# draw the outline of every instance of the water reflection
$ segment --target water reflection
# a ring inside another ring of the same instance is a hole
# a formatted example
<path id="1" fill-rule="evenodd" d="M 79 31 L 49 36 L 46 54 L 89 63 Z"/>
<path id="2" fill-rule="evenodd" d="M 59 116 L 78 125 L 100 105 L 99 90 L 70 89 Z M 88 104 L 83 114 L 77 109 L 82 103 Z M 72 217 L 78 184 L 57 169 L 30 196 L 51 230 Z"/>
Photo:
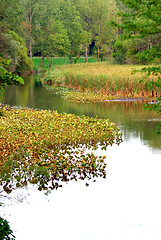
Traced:
<path id="1" fill-rule="evenodd" d="M 15 202 L 11 205 L 5 207 L 2 212 L 11 223 L 12 229 L 14 229 L 17 240 L 33 240 L 37 239 L 42 240 L 46 239 L 69 240 L 103 240 L 107 239 L 114 240 L 157 240 L 161 239 L 161 229 L 160 225 L 161 219 L 161 196 L 159 190 L 161 186 L 161 167 L 160 154 L 153 154 L 137 137 L 130 141 L 126 141 L 119 146 L 114 146 L 110 147 L 103 153 L 107 155 L 107 179 L 100 178 L 95 183 L 91 183 L 87 188 L 82 180 L 77 182 L 72 181 L 64 187 L 52 192 L 48 197 L 31 187 L 28 191 L 18 190 L 16 191 L 25 194 L 26 200 L 22 203 Z M 100 154 L 100 149 L 97 153 Z"/>
<path id="2" fill-rule="evenodd" d="M 11 105 L 26 106 L 34 108 L 43 109 L 49 109 L 56 110 L 61 113 L 63 112 L 77 114 L 75 115 L 97 116 L 100 118 L 107 118 L 114 122 L 123 130 L 125 139 L 130 139 L 134 137 L 139 137 L 146 144 L 153 148 L 161 149 L 161 140 L 160 135 L 155 135 L 155 129 L 159 121 L 161 121 L 157 114 L 152 112 L 143 110 L 143 101 L 135 102 L 115 102 L 93 103 L 77 103 L 64 100 L 63 98 L 55 94 L 55 91 L 44 88 L 41 83 L 41 75 L 35 75 L 26 77 L 24 86 L 9 86 L 6 93 L 5 97 L 1 96 L 0 101 Z"/>
<path id="3" fill-rule="evenodd" d="M 13 206 L 10 202 L 5 201 L 6 206 L 1 210 L 2 216 L 8 218 L 17 240 L 53 239 L 60 240 L 103 240 L 107 239 L 112 240 L 157 240 L 161 239 L 161 229 L 160 225 L 161 219 L 161 197 L 160 193 L 161 183 L 161 179 L 160 136 L 156 136 L 154 133 L 158 117 L 155 113 L 144 111 L 142 102 L 107 102 L 103 104 L 82 104 L 64 101 L 61 97 L 55 95 L 53 91 L 45 89 L 41 86 L 41 82 L 36 79 L 36 81 L 30 76 L 24 86 L 13 86 L 8 88 L 6 96 L 3 100 L 7 104 L 26 106 L 45 109 L 49 108 L 61 112 L 74 113 L 78 115 L 82 115 L 97 116 L 101 118 L 107 118 L 119 125 L 124 132 L 124 142 L 118 146 L 108 147 L 107 151 L 101 153 L 106 156 L 107 170 L 107 179 L 100 178 L 95 183 L 91 183 L 87 188 L 82 180 L 77 182 L 73 181 L 56 191 L 54 191 L 47 197 L 33 188 L 26 190 L 17 190 L 11 194 L 11 198 L 18 194 L 22 194 L 27 199 L 22 203 L 13 201 Z M 101 154 L 98 150 L 98 155 Z"/>

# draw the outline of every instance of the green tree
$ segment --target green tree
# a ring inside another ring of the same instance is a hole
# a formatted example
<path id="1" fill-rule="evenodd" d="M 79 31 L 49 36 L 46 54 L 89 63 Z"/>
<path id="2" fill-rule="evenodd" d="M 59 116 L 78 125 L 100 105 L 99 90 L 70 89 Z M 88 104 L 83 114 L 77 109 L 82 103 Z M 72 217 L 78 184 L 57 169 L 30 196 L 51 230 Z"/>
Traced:
<path id="1" fill-rule="evenodd" d="M 96 23 L 97 24 L 97 28 L 96 28 L 98 32 L 96 33 L 95 40 L 95 45 L 97 48 L 97 52 L 98 62 L 101 58 L 102 61 L 104 59 L 105 55 L 111 54 L 113 49 L 113 43 L 117 35 L 117 33 L 116 28 L 113 27 L 110 23 L 110 22 L 112 18 L 116 18 L 116 15 L 118 11 L 116 4 L 117 3 L 113 0 L 109 1 L 101 0 L 102 1 L 98 1 L 98 5 L 97 9 L 99 9 L 99 16 Z"/>
<path id="2" fill-rule="evenodd" d="M 17 75 L 14 74 L 8 71 L 7 68 L 10 63 L 10 60 L 7 60 L 0 57 L 0 93 L 3 92 L 5 92 L 5 89 L 7 85 L 10 85 L 19 83 L 23 84 L 24 82 L 22 78 Z"/>
<path id="3" fill-rule="evenodd" d="M 5 23 L 9 29 L 16 32 L 16 33 L 20 33 L 22 34 L 21 22 L 22 20 L 22 11 L 19 2 L 19 0 L 1 0 L 0 3 L 0 22 L 4 24 Z"/>
<path id="4" fill-rule="evenodd" d="M 82 30 L 81 33 L 80 38 L 80 42 L 81 52 L 84 52 L 85 50 L 85 62 L 88 62 L 88 49 L 92 39 L 92 37 L 91 33 L 85 30 Z"/>
<path id="5" fill-rule="evenodd" d="M 74 4 L 76 8 L 79 13 L 81 25 L 82 27 L 80 39 L 81 55 L 82 53 L 84 54 L 85 52 L 85 62 L 88 62 L 88 57 L 89 47 L 94 38 L 93 37 L 91 29 L 92 29 L 93 20 L 93 14 L 92 5 L 90 0 L 76 0 L 78 1 L 73 1 L 73 5 Z"/>
<path id="6" fill-rule="evenodd" d="M 58 22 L 54 22 L 54 25 L 52 31 L 49 36 L 49 56 L 51 56 L 51 61 L 50 65 L 52 68 L 52 57 L 65 56 L 69 53 L 70 45 L 70 44 L 67 32 L 64 28 L 61 22 L 57 21 Z"/>
<path id="7" fill-rule="evenodd" d="M 39 30 L 39 34 L 36 43 L 36 50 L 40 52 L 41 52 L 42 58 L 42 62 L 40 67 L 43 67 L 43 61 L 45 57 L 50 57 L 51 59 L 50 67 L 51 66 L 52 68 L 52 59 L 53 57 L 64 56 L 68 55 L 70 47 L 70 44 L 67 32 L 62 23 L 51 18 L 47 20 Z"/>
<path id="8" fill-rule="evenodd" d="M 141 54 L 137 54 L 143 57 L 143 54 L 145 58 L 147 63 L 152 63 L 156 58 L 160 59 L 161 57 L 161 44 L 160 40 L 161 34 L 161 4 L 160 0 L 142 0 L 138 1 L 134 0 L 135 1 L 129 0 L 123 0 L 122 2 L 128 10 L 120 12 L 120 17 L 121 15 L 123 21 L 122 22 L 120 26 L 123 31 L 126 38 L 129 38 L 134 39 L 139 41 L 143 40 L 144 42 L 144 47 L 140 50 Z M 146 45 L 145 43 L 146 40 Z"/>
<path id="9" fill-rule="evenodd" d="M 59 1 L 59 11 L 56 16 L 58 20 L 60 20 L 63 24 L 63 25 L 67 32 L 69 38 L 70 44 L 70 48 L 68 54 L 69 59 L 70 57 L 70 63 L 72 63 L 74 55 L 75 56 L 80 57 L 81 47 L 81 36 L 82 28 L 80 16 L 79 12 L 76 8 L 72 1 L 68 0 L 61 0 L 63 1 Z"/>
<path id="10" fill-rule="evenodd" d="M 147 56 L 144 54 L 143 53 L 147 48 L 147 43 L 146 38 L 142 38 L 136 37 L 136 35 L 135 34 L 130 36 L 131 37 L 126 37 L 126 34 L 122 34 L 117 37 L 115 42 L 114 45 L 114 53 L 113 51 L 114 62 L 118 63 L 119 64 L 147 64 L 148 60 Z"/>
<path id="11" fill-rule="evenodd" d="M 22 9 L 23 18 L 22 25 L 24 33 L 24 37 L 26 45 L 29 51 L 29 55 L 31 60 L 33 56 L 33 47 L 35 43 L 36 45 L 35 39 L 35 35 L 37 32 L 42 22 L 43 16 L 44 14 L 45 15 L 48 9 L 48 7 L 47 9 L 48 3 L 43 0 L 20 0 L 21 9 Z"/>
<path id="12" fill-rule="evenodd" d="M 131 36 L 135 39 L 147 40 L 147 48 L 142 51 L 141 53 L 137 54 L 144 59 L 146 59 L 148 63 L 155 63 L 156 59 L 158 66 L 152 66 L 142 69 L 142 72 L 146 73 L 146 77 L 142 80 L 146 85 L 152 92 L 152 97 L 156 88 L 157 92 L 161 93 L 161 68 L 160 64 L 161 60 L 161 43 L 160 39 L 161 35 L 161 0 L 142 0 L 138 1 L 134 0 L 122 0 L 123 4 L 131 11 L 124 11 L 120 13 L 120 14 L 123 19 L 122 23 L 120 26 L 122 29 L 129 33 L 128 37 Z M 161 103 L 160 101 L 154 106 L 150 107 L 150 109 L 158 112 L 158 114 L 161 114 Z M 151 76 L 155 77 L 155 81 L 152 77 Z"/>
<path id="13" fill-rule="evenodd" d="M 106 1 L 107 0 L 78 0 L 74 2 L 76 7 L 79 12 L 81 20 L 81 24 L 84 31 L 82 35 L 85 35 L 84 40 L 81 45 L 85 47 L 85 54 L 87 59 L 87 51 L 91 43 L 95 45 L 95 54 L 97 54 L 98 59 L 103 59 L 104 55 L 111 53 L 113 45 L 113 42 L 116 36 L 116 28 L 115 28 L 109 24 L 110 20 L 115 16 L 118 10 L 116 4 L 115 0 Z M 86 41 L 85 43 L 85 39 L 87 39 Z M 86 36 L 85 34 L 86 31 Z"/>
<path id="14" fill-rule="evenodd" d="M 11 60 L 11 62 L 8 68 L 9 71 L 17 73 L 20 73 L 24 71 L 31 71 L 33 67 L 31 60 L 28 58 L 27 53 L 28 52 L 24 42 L 22 38 L 17 35 L 14 31 L 10 31 L 2 22 L 0 25 L 0 41 L 1 39 L 0 48 L 1 56 L 6 59 Z"/>
<path id="15" fill-rule="evenodd" d="M 114 63 L 121 64 L 125 64 L 126 62 L 126 48 L 124 44 L 124 40 L 122 39 L 122 35 L 120 35 L 116 40 L 116 42 L 114 44 L 114 49 L 113 53 Z"/>

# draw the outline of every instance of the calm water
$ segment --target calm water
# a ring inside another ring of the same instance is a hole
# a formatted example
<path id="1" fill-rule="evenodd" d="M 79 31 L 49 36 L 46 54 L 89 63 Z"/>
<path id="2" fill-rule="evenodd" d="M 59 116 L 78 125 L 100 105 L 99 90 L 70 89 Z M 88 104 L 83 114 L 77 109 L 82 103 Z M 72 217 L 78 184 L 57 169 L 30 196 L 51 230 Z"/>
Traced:
<path id="1" fill-rule="evenodd" d="M 5 199 L 5 205 L 1 210 L 1 214 L 9 220 L 17 240 L 42 240 L 46 239 L 63 240 L 161 240 L 161 196 L 160 192 L 161 186 L 161 137 L 155 135 L 154 131 L 157 124 L 161 119 L 153 112 L 143 111 L 143 102 L 107 102 L 100 104 L 82 104 L 65 101 L 59 96 L 54 94 L 53 90 L 48 90 L 42 87 L 39 80 L 30 76 L 24 86 L 8 88 L 6 96 L 0 101 L 13 105 L 56 110 L 60 112 L 74 113 L 80 115 L 97 116 L 101 118 L 107 118 L 116 123 L 122 130 L 124 134 L 124 142 L 119 146 L 108 147 L 107 151 L 102 152 L 99 148 L 95 153 L 106 155 L 107 171 L 107 179 L 100 179 L 86 187 L 84 182 L 80 181 L 67 183 L 62 188 L 52 192 L 48 197 L 31 186 L 28 190 L 24 189 L 18 190 L 11 194 L 9 199 Z"/>

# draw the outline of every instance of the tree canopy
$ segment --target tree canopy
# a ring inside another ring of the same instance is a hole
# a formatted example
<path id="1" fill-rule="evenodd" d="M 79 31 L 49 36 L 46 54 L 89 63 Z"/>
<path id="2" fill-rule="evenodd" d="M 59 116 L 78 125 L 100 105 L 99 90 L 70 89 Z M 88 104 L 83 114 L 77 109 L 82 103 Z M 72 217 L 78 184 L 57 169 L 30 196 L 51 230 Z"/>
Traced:
<path id="1" fill-rule="evenodd" d="M 71 64 L 73 57 L 78 57 L 82 55 L 86 57 L 86 63 L 88 60 L 88 53 L 93 54 L 99 59 L 104 60 L 112 55 L 116 63 L 134 63 L 145 64 L 151 62 L 160 62 L 160 47 L 161 21 L 160 17 L 161 13 L 161 4 L 159 0 L 142 0 L 138 1 L 126 0 L 121 1 L 109 0 L 75 0 L 51 0 L 47 1 L 41 0 L 36 1 L 26 0 L 9 0 L 7 1 L 1 0 L 0 21 L 2 30 L 1 38 L 6 44 L 4 50 L 5 52 L 9 47 L 10 57 L 18 60 L 18 55 L 16 51 L 20 48 L 20 38 L 23 39 L 24 43 L 27 48 L 27 54 L 32 59 L 33 55 L 38 55 L 44 57 L 69 56 Z M 116 24 L 110 24 L 114 20 Z M 15 34 L 19 35 L 15 40 Z M 28 66 L 29 70 L 32 67 Z M 27 60 L 29 65 L 29 60 Z"/>
<path id="2" fill-rule="evenodd" d="M 19 0 L 11 0 L 5 1 L 1 0 L 1 4 L 0 19 L 1 23 L 5 24 L 7 28 L 18 35 L 23 38 L 28 51 L 28 55 L 32 60 L 33 54 L 37 54 L 41 56 L 68 56 L 71 60 L 75 56 L 79 57 L 81 54 L 86 55 L 86 61 L 88 61 L 88 54 L 92 48 L 96 47 L 95 53 L 98 57 L 102 54 L 106 57 L 112 48 L 112 43 L 114 40 L 116 35 L 116 29 L 112 27 L 109 27 L 108 23 L 118 10 L 115 0 L 108 1 L 104 0 L 93 0 L 95 1 L 87 0 L 82 1 L 78 0 L 77 1 L 53 0 L 47 1 L 41 0 L 36 1 L 26 0 L 25 1 Z M 10 41 L 7 38 L 6 41 Z"/>
<path id="3" fill-rule="evenodd" d="M 129 54 L 129 56 L 134 56 L 136 60 L 140 63 L 153 64 L 153 66 L 145 67 L 140 71 L 147 74 L 140 82 L 144 82 L 145 86 L 152 91 L 152 95 L 154 96 L 154 90 L 157 86 L 157 88 L 161 94 L 161 40 L 160 42 L 161 34 L 161 1 L 159 0 L 123 0 L 122 2 L 125 6 L 124 10 L 120 11 L 120 16 L 122 17 L 122 21 L 119 26 L 122 30 L 122 35 L 118 37 L 120 44 L 118 44 L 118 50 L 116 46 L 117 52 L 122 51 L 122 55 L 121 56 Z M 146 105 L 146 108 L 156 111 L 160 116 L 161 112 L 161 103 L 160 98 L 157 104 L 153 106 Z M 161 124 L 159 124 L 157 132 L 160 133 L 161 131 Z M 118 56 L 116 52 L 116 56 Z M 115 44 L 116 45 L 117 40 Z M 150 77 L 153 76 L 153 78 Z"/>
<path id="4" fill-rule="evenodd" d="M 119 14 L 121 18 L 121 22 L 118 26 L 122 31 L 118 37 L 116 41 L 114 54 L 116 58 L 121 54 L 124 63 L 126 63 L 126 59 L 131 62 L 144 64 L 151 63 L 160 63 L 161 55 L 161 44 L 160 40 L 161 34 L 161 3 L 159 0 L 155 1 L 151 0 L 143 0 L 137 1 L 127 0 L 123 0 L 122 3 L 124 7 L 121 6 Z M 118 60 L 119 63 L 119 57 Z"/>

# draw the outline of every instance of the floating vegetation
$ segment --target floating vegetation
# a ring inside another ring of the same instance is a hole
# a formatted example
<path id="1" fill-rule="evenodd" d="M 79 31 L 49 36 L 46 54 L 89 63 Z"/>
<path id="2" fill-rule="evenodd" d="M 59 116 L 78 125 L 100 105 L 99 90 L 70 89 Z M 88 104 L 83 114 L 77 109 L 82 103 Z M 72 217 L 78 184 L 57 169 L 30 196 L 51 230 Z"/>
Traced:
<path id="1" fill-rule="evenodd" d="M 101 146 L 102 149 L 106 149 L 108 145 L 119 144 L 122 142 L 122 134 L 116 126 L 107 119 L 101 119 L 82 116 L 78 116 L 70 114 L 61 114 L 56 111 L 46 110 L 35 110 L 27 108 L 19 108 L 6 105 L 0 105 L 1 116 L 0 119 L 0 184 L 4 191 L 9 193 L 17 187 L 25 186 L 29 183 L 37 184 L 39 190 L 48 190 L 57 188 L 62 186 L 62 182 L 67 182 L 73 179 L 77 180 L 80 179 L 94 179 L 98 177 L 106 178 L 106 165 L 104 161 L 105 156 L 97 156 L 91 152 Z M 89 154 L 84 150 L 90 149 Z"/>
<path id="2" fill-rule="evenodd" d="M 110 99 L 129 98 L 147 98 L 156 97 L 161 93 L 157 87 L 152 92 L 147 86 L 146 82 L 139 81 L 144 77 L 144 73 L 142 73 L 135 71 L 135 74 L 131 74 L 134 69 L 140 70 L 144 66 L 124 65 L 110 65 L 107 63 L 92 63 L 90 64 L 80 64 L 74 65 L 60 66 L 51 71 L 47 73 L 43 81 L 43 85 L 47 86 L 47 84 L 51 86 L 61 86 L 75 90 L 76 91 L 64 92 L 62 94 L 66 99 L 74 101 L 89 102 L 99 102 Z"/>

